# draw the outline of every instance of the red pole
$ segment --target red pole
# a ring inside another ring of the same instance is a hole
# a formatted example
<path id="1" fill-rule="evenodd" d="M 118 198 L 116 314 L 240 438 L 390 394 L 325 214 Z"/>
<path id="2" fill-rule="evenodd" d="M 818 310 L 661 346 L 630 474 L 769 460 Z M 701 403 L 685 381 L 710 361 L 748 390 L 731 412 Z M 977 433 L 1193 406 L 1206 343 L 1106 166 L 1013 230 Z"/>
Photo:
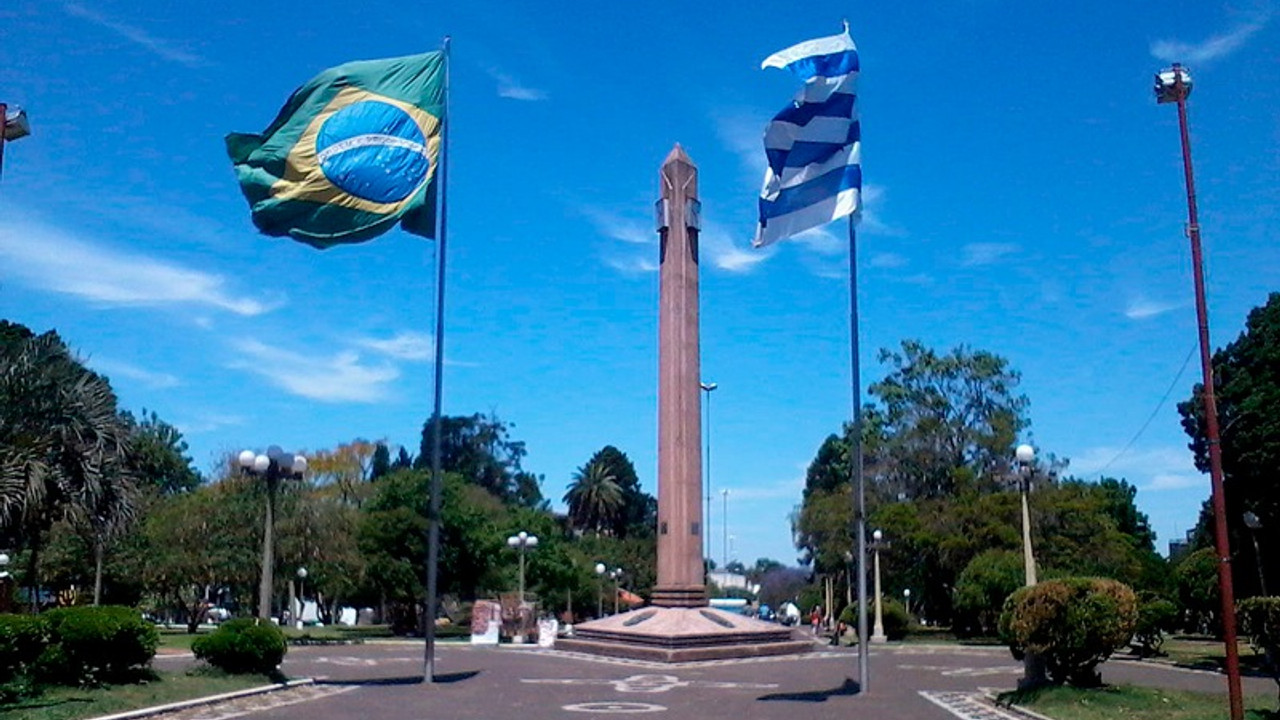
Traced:
<path id="1" fill-rule="evenodd" d="M 1210 352 L 1208 322 L 1204 285 L 1202 255 L 1186 108 L 1187 91 L 1180 66 L 1174 64 L 1175 88 L 1180 129 L 1189 218 L 1188 233 L 1191 245 L 1201 361 L 1204 404 L 1212 489 L 1216 547 L 1219 557 L 1218 569 L 1231 720 L 1243 720 L 1243 709 L 1229 543 L 1227 527 L 1220 439 Z"/>
<path id="2" fill-rule="evenodd" d="M 0 103 L 0 176 L 2 176 L 3 166 L 4 138 L 4 132 L 7 116 L 7 104 L 3 103 Z"/>

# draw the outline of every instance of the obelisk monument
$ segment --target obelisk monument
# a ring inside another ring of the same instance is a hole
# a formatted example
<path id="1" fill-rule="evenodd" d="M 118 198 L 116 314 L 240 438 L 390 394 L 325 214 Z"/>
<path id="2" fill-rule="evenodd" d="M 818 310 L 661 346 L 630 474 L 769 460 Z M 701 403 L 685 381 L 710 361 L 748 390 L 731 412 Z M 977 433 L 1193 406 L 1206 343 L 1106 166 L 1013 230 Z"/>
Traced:
<path id="1" fill-rule="evenodd" d="M 701 488 L 701 446 L 698 235 L 700 225 L 696 167 L 678 143 L 666 158 L 660 169 L 660 196 L 656 214 L 660 241 L 658 471 L 658 520 L 657 583 L 652 595 L 653 605 L 669 607 L 693 607 L 707 605 L 702 551 L 706 529 L 702 527 Z"/>
<path id="2" fill-rule="evenodd" d="M 700 206 L 697 197 L 697 169 L 678 143 L 662 164 L 659 175 L 660 189 L 656 215 L 660 242 L 657 583 L 651 594 L 651 605 L 575 625 L 573 637 L 557 640 L 556 647 L 595 654 L 668 662 L 677 662 L 801 653 L 813 648 L 808 638 L 794 638 L 789 628 L 708 606 L 702 555 L 701 466 L 698 245 Z"/>

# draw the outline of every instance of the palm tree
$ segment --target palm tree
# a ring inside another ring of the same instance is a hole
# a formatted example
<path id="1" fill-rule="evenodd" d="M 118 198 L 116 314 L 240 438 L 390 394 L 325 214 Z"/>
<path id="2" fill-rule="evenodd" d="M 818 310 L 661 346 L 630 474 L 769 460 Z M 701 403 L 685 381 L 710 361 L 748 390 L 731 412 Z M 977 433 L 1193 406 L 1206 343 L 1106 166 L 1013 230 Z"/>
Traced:
<path id="1" fill-rule="evenodd" d="M 569 518 L 574 527 L 585 530 L 591 530 L 598 534 L 608 534 L 615 525 L 624 507 L 624 493 L 608 466 L 600 462 L 590 462 L 574 472 L 574 479 L 564 497 L 564 502 L 569 506 Z"/>
<path id="2" fill-rule="evenodd" d="M 14 531 L 29 549 L 27 576 L 33 607 L 38 606 L 38 561 L 44 533 L 59 518 L 86 521 L 95 529 L 95 544 L 100 546 L 108 525 L 128 515 L 132 507 L 132 487 L 125 469 L 129 430 L 116 411 L 117 400 L 106 379 L 87 369 L 75 359 L 56 333 L 51 332 L 6 346 L 0 354 L 0 530 Z"/>

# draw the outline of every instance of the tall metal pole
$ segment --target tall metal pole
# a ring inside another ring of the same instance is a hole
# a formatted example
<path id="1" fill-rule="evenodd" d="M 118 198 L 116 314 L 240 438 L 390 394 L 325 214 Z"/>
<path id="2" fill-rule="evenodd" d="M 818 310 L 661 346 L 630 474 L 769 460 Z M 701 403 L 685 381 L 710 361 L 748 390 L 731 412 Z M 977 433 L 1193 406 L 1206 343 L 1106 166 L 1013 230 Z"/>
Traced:
<path id="1" fill-rule="evenodd" d="M 1228 537 L 1219 427 L 1217 414 L 1204 283 L 1201 243 L 1188 128 L 1186 104 L 1189 88 L 1185 86 L 1183 68 L 1174 64 L 1174 90 L 1176 98 L 1181 139 L 1188 211 L 1188 235 L 1190 240 L 1202 371 L 1203 396 L 1212 488 L 1216 548 L 1219 556 L 1218 567 L 1231 720 L 1243 719 L 1243 705 L 1237 642 L 1237 634 L 1231 568 L 1231 556 Z"/>
<path id="2" fill-rule="evenodd" d="M 865 504 L 865 490 L 863 476 L 862 426 L 861 402 L 859 322 L 857 284 L 856 216 L 851 214 L 848 227 L 849 236 L 850 311 L 851 323 L 851 370 L 853 433 L 850 461 L 855 502 L 854 512 L 857 547 L 858 632 L 859 644 L 859 678 L 860 694 L 869 691 L 869 644 L 867 611 L 867 554 Z"/>
<path id="3" fill-rule="evenodd" d="M 705 431 L 706 437 L 705 442 L 706 446 L 705 515 L 703 530 L 705 551 L 703 556 L 709 560 L 712 555 L 710 532 L 712 499 L 711 472 L 711 393 L 718 387 L 716 383 L 701 382 L 700 386 L 706 398 L 706 424 Z"/>
<path id="4" fill-rule="evenodd" d="M 4 131 L 7 120 L 7 103 L 0 103 L 0 176 L 2 176 L 4 151 L 5 135 Z"/>
<path id="5" fill-rule="evenodd" d="M 442 443 L 441 439 L 444 342 L 444 311 L 447 225 L 447 184 L 449 136 L 450 73 L 449 69 L 451 37 L 445 36 L 442 46 L 445 69 L 440 168 L 440 225 L 437 248 L 436 307 L 435 334 L 432 457 L 432 469 L 428 516 L 428 537 L 427 586 L 423 682 L 429 684 L 434 682 L 435 620 L 437 605 L 441 494 L 441 465 Z"/>
<path id="6" fill-rule="evenodd" d="M 1033 586 L 1037 584 L 1037 575 L 1032 546 L 1031 530 L 1028 497 L 1030 477 L 1030 467 L 1023 467 L 1019 469 L 1020 475 L 1019 479 L 1022 522 L 1022 533 L 1023 545 L 1025 586 Z"/>
<path id="7" fill-rule="evenodd" d="M 267 491 L 265 505 L 264 527 L 258 609 L 258 617 L 263 620 L 269 621 L 271 617 L 271 602 L 274 564 L 273 551 L 274 500 L 275 500 L 277 479 L 274 467 L 269 467 L 266 474 Z"/>
<path id="8" fill-rule="evenodd" d="M 729 562 L 728 541 L 728 523 L 727 504 L 729 493 L 727 488 L 722 491 L 723 502 L 722 519 L 722 528 L 723 534 L 722 545 L 723 567 L 726 571 Z"/>

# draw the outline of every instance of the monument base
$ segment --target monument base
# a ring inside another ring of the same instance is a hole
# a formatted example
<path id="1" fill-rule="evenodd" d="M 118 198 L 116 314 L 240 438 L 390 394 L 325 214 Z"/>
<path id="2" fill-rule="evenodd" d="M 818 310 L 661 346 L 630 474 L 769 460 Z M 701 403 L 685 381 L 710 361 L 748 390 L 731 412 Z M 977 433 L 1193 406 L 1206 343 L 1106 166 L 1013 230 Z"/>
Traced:
<path id="1" fill-rule="evenodd" d="M 739 658 L 806 653 L 814 648 L 811 640 L 796 640 L 789 628 L 708 607 L 646 607 L 640 609 L 576 625 L 574 637 L 557 641 L 556 648 L 601 655 L 670 663 L 732 658 Z"/>

